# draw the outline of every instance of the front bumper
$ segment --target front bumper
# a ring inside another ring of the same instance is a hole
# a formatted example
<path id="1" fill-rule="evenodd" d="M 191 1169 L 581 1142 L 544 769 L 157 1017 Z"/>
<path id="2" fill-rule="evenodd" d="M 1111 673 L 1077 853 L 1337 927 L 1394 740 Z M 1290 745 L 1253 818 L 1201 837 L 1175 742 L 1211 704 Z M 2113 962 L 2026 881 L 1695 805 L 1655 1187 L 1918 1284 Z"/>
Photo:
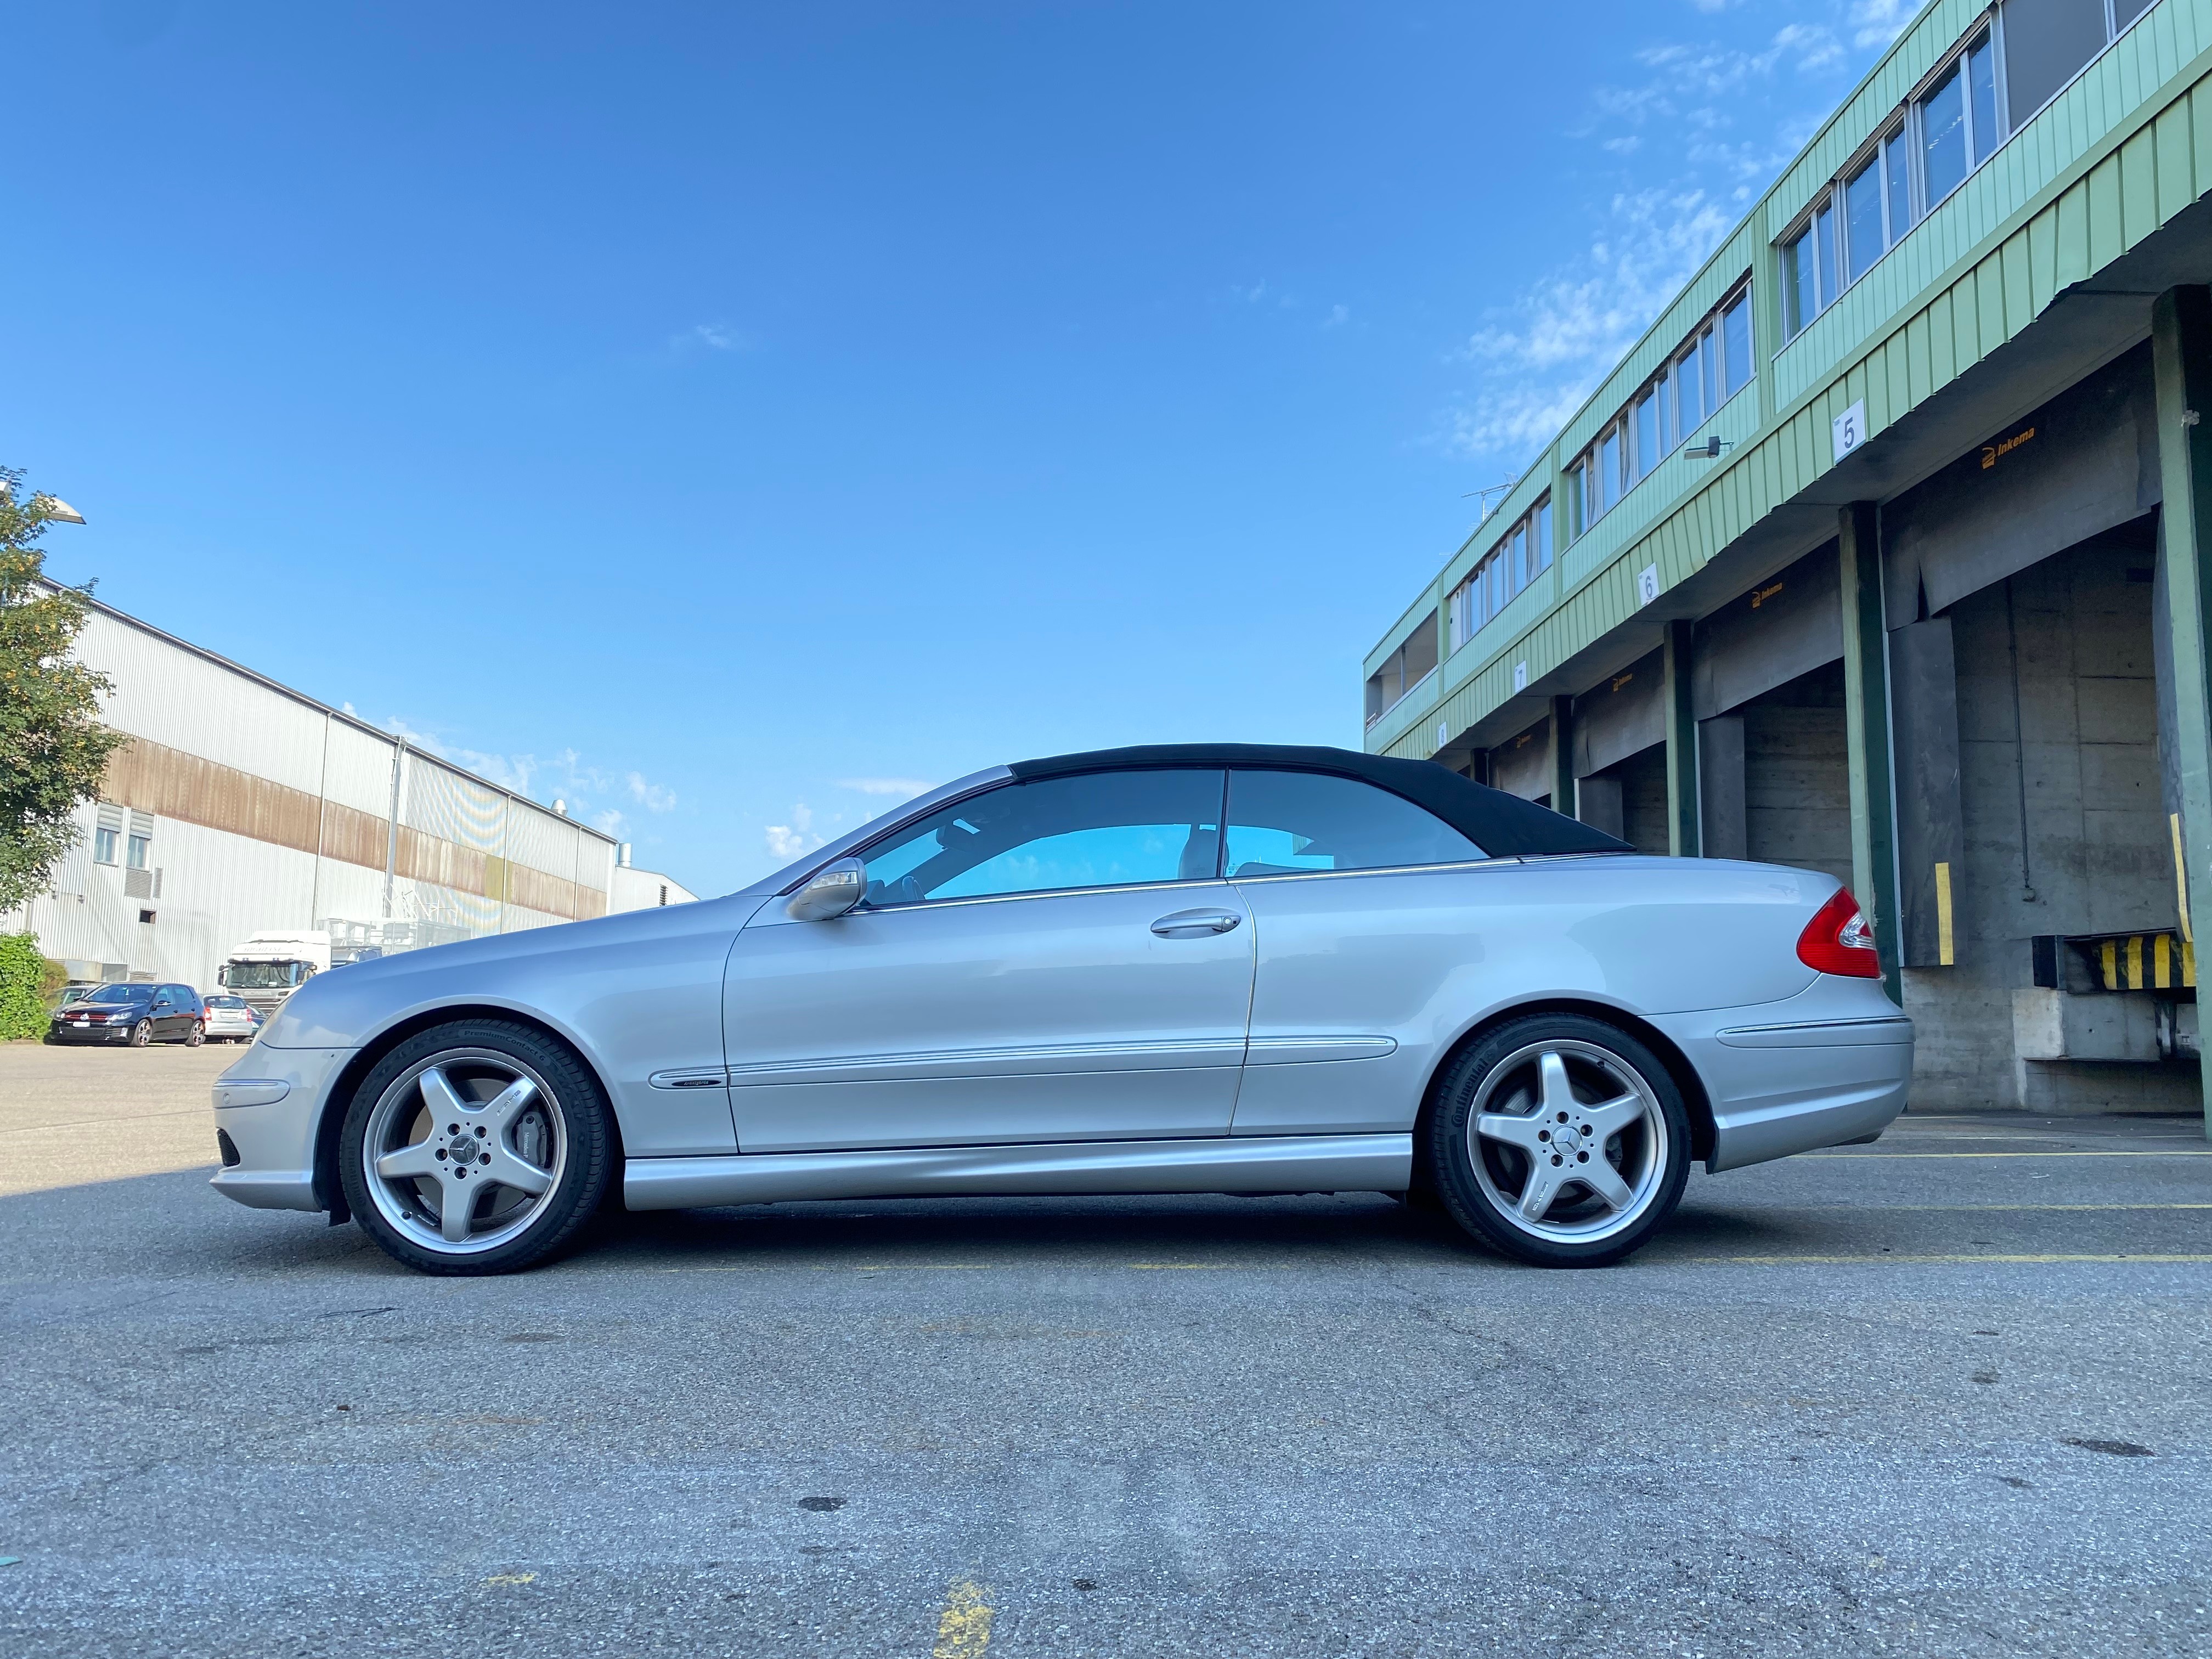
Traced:
<path id="1" fill-rule="evenodd" d="M 318 1127 L 330 1087 L 352 1051 L 348 1049 L 276 1049 L 257 1043 L 221 1076 L 212 1091 L 218 1130 L 226 1139 L 225 1165 L 210 1182 L 225 1196 L 252 1207 L 319 1212 L 325 1207 L 314 1191 L 314 1156 Z"/>
<path id="2" fill-rule="evenodd" d="M 94 1045 L 128 1043 L 133 1027 L 128 1024 L 114 1026 L 58 1026 L 50 1028 L 49 1040 L 57 1043 Z"/>
<path id="3" fill-rule="evenodd" d="M 1799 996 L 1778 1003 L 1663 1017 L 1652 1021 L 1676 1042 L 1705 1083 L 1715 1121 L 1714 1146 L 1705 1168 L 1714 1173 L 1869 1137 L 1885 1127 L 1905 1109 L 1913 1063 L 1913 1028 L 1875 981 L 1823 975 Z"/>

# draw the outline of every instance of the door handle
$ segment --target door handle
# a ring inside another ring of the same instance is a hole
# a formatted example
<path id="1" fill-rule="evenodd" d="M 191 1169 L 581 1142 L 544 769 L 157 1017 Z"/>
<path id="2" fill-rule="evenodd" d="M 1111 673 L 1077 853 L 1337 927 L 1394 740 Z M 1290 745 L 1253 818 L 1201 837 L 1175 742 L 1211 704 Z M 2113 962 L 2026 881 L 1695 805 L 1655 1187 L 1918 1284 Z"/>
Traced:
<path id="1" fill-rule="evenodd" d="M 1152 933 L 1164 938 L 1189 937 L 1226 933 L 1239 926 L 1243 918 L 1238 913 L 1213 909 L 1192 909 L 1173 913 L 1158 919 L 1150 925 Z"/>

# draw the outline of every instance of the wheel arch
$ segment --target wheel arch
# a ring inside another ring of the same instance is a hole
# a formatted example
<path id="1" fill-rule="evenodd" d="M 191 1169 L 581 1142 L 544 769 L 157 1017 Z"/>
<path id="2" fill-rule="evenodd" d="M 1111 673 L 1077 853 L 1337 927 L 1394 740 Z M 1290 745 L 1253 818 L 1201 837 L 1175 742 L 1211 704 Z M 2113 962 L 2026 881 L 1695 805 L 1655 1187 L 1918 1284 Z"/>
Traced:
<path id="1" fill-rule="evenodd" d="M 1521 1018 L 1549 1013 L 1577 1013 L 1618 1026 L 1653 1051 L 1681 1094 L 1690 1120 L 1692 1158 L 1709 1163 L 1714 1153 L 1717 1127 L 1711 1101 L 1700 1076 L 1677 1044 L 1662 1031 L 1632 1012 L 1598 999 L 1561 994 L 1540 996 L 1493 1010 L 1472 1024 L 1452 1042 L 1442 1047 L 1424 1085 L 1414 1134 L 1418 1146 L 1434 1112 L 1442 1079 L 1462 1054 L 1502 1025 Z"/>
<path id="2" fill-rule="evenodd" d="M 319 1207 L 327 1212 L 333 1226 L 352 1218 L 338 1176 L 339 1136 L 356 1091 L 368 1074 L 392 1049 L 423 1031 L 462 1020 L 478 1019 L 526 1026 L 566 1049 L 599 1086 L 607 1104 L 617 1178 L 625 1153 L 622 1124 L 605 1073 L 587 1051 L 569 1035 L 541 1016 L 497 1003 L 466 1002 L 417 1010 L 392 1023 L 362 1044 L 341 1068 L 324 1098 L 315 1135 L 312 1189 Z M 618 1177 L 609 1190 L 620 1191 Z"/>

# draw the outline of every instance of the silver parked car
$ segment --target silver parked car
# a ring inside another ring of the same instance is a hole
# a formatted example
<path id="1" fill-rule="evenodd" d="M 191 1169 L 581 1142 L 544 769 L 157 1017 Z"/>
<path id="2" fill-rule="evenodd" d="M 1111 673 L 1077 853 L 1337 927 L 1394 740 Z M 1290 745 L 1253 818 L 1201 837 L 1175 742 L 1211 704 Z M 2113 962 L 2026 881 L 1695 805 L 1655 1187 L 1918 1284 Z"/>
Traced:
<path id="1" fill-rule="evenodd" d="M 1380 1191 L 1441 1209 L 1474 1236 L 1523 1261 L 1567 1267 L 1617 1261 L 1665 1222 L 1696 1159 L 1714 1172 L 1876 1134 L 1904 1106 L 1913 1030 L 1885 995 L 1869 930 L 1833 878 L 1796 868 L 1644 856 L 1583 825 L 1431 764 L 1318 748 L 1215 745 L 1125 749 L 1000 767 L 950 783 L 731 896 L 389 956 L 304 984 L 216 1086 L 222 1193 L 248 1205 L 350 1214 L 396 1259 L 428 1273 L 479 1273 L 524 1267 L 565 1245 L 615 1188 L 630 1210 L 895 1195 Z"/>
<path id="2" fill-rule="evenodd" d="M 262 1022 L 261 1015 L 241 997 L 227 992 L 208 994 L 203 999 L 204 1009 L 204 1029 L 208 1042 L 234 1041 L 251 1043 Z"/>

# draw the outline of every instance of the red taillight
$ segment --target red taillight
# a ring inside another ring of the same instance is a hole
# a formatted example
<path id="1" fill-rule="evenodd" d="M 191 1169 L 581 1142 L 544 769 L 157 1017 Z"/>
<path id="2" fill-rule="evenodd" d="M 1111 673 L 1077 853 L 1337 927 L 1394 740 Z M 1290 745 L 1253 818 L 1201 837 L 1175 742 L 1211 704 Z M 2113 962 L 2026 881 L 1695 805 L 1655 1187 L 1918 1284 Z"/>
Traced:
<path id="1" fill-rule="evenodd" d="M 1881 969 L 1872 931 L 1848 889 L 1839 889 L 1809 921 L 1797 942 L 1797 956 L 1807 965 L 1820 972 L 1844 976 L 1881 978 Z"/>

